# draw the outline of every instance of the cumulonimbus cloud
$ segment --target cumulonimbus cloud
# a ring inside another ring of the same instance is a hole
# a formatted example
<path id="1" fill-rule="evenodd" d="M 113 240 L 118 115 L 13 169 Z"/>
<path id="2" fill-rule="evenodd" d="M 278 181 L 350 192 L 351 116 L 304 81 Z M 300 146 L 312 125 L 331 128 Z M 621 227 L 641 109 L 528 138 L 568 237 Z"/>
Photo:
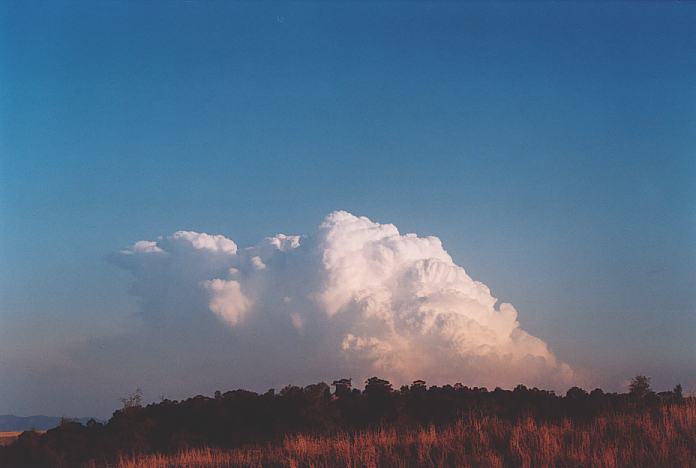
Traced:
<path id="1" fill-rule="evenodd" d="M 212 318 L 226 330 L 229 359 L 242 362 L 237 371 L 241 380 L 258 381 L 257 372 L 291 374 L 307 378 L 364 377 L 377 374 L 399 383 L 422 377 L 433 383 L 460 382 L 471 385 L 508 386 L 522 383 L 563 388 L 574 380 L 574 371 L 557 359 L 544 342 L 521 329 L 514 306 L 504 303 L 499 305 L 486 285 L 471 278 L 462 267 L 455 264 L 438 238 L 399 233 L 395 225 L 378 223 L 343 211 L 332 212 L 310 236 L 270 236 L 254 246 L 242 249 L 225 236 L 183 231 L 152 241 L 139 241 L 120 253 L 118 263 L 133 272 L 135 279 L 133 291 L 140 299 L 142 316 L 154 326 L 187 326 Z"/>

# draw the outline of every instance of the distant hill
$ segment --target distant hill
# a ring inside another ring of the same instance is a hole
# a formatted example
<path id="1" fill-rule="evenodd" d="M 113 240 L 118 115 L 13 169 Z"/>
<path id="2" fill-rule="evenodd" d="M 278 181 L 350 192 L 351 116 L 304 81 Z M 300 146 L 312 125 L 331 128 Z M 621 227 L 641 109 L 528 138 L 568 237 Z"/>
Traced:
<path id="1" fill-rule="evenodd" d="M 22 417 L 13 415 L 0 415 L 0 432 L 7 431 L 22 431 L 34 429 L 37 430 L 45 430 L 53 428 L 59 425 L 62 417 L 39 415 Z M 85 424 L 90 418 L 69 418 L 72 420 Z"/>

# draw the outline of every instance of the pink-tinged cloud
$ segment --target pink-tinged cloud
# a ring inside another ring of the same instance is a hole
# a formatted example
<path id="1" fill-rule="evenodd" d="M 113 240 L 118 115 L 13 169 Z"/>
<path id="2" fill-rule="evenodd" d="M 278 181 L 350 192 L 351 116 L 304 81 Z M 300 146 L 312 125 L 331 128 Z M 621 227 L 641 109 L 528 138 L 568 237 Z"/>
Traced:
<path id="1" fill-rule="evenodd" d="M 521 329 L 516 309 L 510 304 L 499 304 L 486 285 L 471 278 L 447 253 L 438 238 L 399 233 L 396 227 L 340 211 L 329 214 L 314 233 L 306 237 L 279 235 L 266 238 L 257 245 L 243 250 L 224 236 L 182 231 L 154 242 L 141 240 L 122 253 L 122 264 L 135 273 L 134 293 L 142 298 L 142 315 L 156 317 L 155 322 L 177 321 L 179 327 L 211 315 L 229 328 L 230 359 L 254 361 L 241 363 L 239 380 L 259 381 L 259 373 L 275 373 L 320 379 L 348 376 L 360 378 L 377 374 L 398 383 L 423 378 L 432 383 L 459 382 L 472 385 L 511 386 L 519 383 L 564 388 L 576 380 L 573 370 L 554 356 L 545 342 Z"/>

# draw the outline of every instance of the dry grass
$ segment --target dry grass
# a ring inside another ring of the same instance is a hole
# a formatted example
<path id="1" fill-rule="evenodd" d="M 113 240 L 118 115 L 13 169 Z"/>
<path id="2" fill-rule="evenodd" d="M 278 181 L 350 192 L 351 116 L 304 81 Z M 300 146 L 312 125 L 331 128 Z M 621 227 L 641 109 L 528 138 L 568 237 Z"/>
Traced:
<path id="1" fill-rule="evenodd" d="M 392 428 L 323 437 L 300 435 L 287 437 L 282 444 L 258 446 L 232 450 L 194 449 L 171 455 L 149 455 L 136 458 L 123 458 L 117 466 L 121 468 L 150 467 L 222 467 L 243 466 L 247 467 L 276 466 L 299 467 L 349 467 L 474 466 L 497 467 L 511 466 L 532 467 L 623 467 L 628 466 L 681 467 L 696 466 L 696 402 L 683 405 L 665 406 L 656 411 L 630 415 L 602 416 L 585 425 L 575 425 L 567 420 L 557 423 L 539 423 L 529 419 L 513 423 L 490 417 L 460 420 L 457 424 L 437 429 L 432 427 L 400 432 Z"/>
<path id="2" fill-rule="evenodd" d="M 18 438 L 22 431 L 0 431 L 0 446 L 8 445 Z"/>

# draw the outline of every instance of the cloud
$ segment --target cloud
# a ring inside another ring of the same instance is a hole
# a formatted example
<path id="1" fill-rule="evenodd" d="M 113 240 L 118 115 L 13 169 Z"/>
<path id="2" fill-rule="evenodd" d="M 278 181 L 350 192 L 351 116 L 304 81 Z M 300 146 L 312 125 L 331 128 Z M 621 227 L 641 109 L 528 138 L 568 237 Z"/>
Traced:
<path id="1" fill-rule="evenodd" d="M 161 253 L 165 252 L 158 246 L 157 247 L 157 242 L 151 241 L 138 241 L 133 244 L 130 248 L 122 250 L 121 253 L 128 255 L 139 253 Z"/>
<path id="2" fill-rule="evenodd" d="M 190 244 L 194 249 L 205 250 L 233 256 L 237 251 L 237 245 L 231 240 L 221 235 L 211 235 L 203 233 L 199 233 L 190 231 L 177 231 L 169 239 L 175 242 L 180 241 L 186 244 Z"/>
<path id="3" fill-rule="evenodd" d="M 250 301 L 241 291 L 239 281 L 231 280 L 214 279 L 203 283 L 204 287 L 211 292 L 210 309 L 231 326 L 238 324 L 243 320 L 245 314 L 249 309 L 251 305 Z"/>
<path id="4" fill-rule="evenodd" d="M 260 382 L 307 381 L 351 376 L 359 380 L 376 374 L 401 384 L 421 377 L 431 383 L 462 382 L 469 385 L 508 386 L 523 384 L 565 388 L 577 377 L 568 365 L 558 360 L 544 342 L 521 329 L 516 309 L 508 303 L 499 304 L 486 285 L 471 278 L 462 267 L 455 264 L 438 238 L 399 233 L 394 225 L 382 224 L 340 210 L 329 215 L 311 235 L 300 237 L 281 234 L 263 239 L 259 244 L 241 250 L 230 238 L 183 230 L 154 241 L 139 241 L 119 254 L 116 262 L 134 274 L 133 293 L 140 298 L 140 312 L 145 322 L 165 341 L 170 334 L 198 342 L 198 348 L 209 341 L 216 345 L 218 359 L 228 360 L 239 384 Z"/>

